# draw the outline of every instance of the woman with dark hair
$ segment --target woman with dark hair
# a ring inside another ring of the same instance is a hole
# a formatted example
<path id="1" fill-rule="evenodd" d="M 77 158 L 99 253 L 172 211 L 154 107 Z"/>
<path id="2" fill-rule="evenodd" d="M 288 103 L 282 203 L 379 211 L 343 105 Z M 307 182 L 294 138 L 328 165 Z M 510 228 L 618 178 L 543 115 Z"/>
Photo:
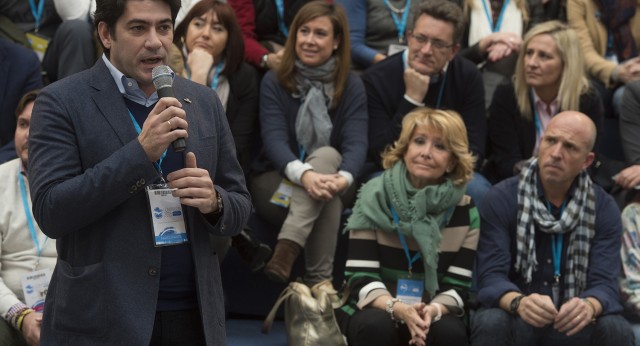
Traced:
<path id="1" fill-rule="evenodd" d="M 367 149 L 367 111 L 365 90 L 359 78 L 350 72 L 350 46 L 346 17 L 341 7 L 321 1 L 312 1 L 301 8 L 292 23 L 278 72 L 269 71 L 261 82 L 260 115 L 263 149 L 255 165 L 250 187 L 257 213 L 272 224 L 281 226 L 273 256 L 264 269 L 270 279 L 283 283 L 288 281 L 293 263 L 304 247 L 306 270 L 303 281 L 310 286 L 332 278 L 333 261 L 342 211 L 345 192 L 353 190 L 364 163 Z"/>
<path id="2" fill-rule="evenodd" d="M 175 43 L 181 51 L 184 59 L 184 77 L 201 84 L 209 86 L 216 91 L 223 105 L 234 141 L 238 160 L 246 174 L 251 160 L 253 146 L 258 135 L 258 79 L 256 70 L 244 62 L 244 46 L 240 29 L 233 10 L 228 4 L 215 0 L 201 0 L 192 7 L 183 20 L 176 28 L 174 37 Z M 232 238 L 232 242 L 244 260 L 248 262 L 253 272 L 261 269 L 271 253 L 270 247 L 261 243 L 245 230 L 239 235 Z M 221 258 L 225 255 L 229 243 L 225 237 L 216 237 L 213 241 Z"/>
<path id="3" fill-rule="evenodd" d="M 193 81 L 209 86 L 216 91 L 225 109 L 230 128 L 234 138 L 238 159 L 246 173 L 251 157 L 251 149 L 258 130 L 258 87 L 257 71 L 243 62 L 244 56 L 244 46 L 241 33 L 233 9 L 227 4 L 214 0 L 202 0 L 195 4 L 175 30 L 175 44 L 181 49 L 184 59 L 184 76 Z"/>

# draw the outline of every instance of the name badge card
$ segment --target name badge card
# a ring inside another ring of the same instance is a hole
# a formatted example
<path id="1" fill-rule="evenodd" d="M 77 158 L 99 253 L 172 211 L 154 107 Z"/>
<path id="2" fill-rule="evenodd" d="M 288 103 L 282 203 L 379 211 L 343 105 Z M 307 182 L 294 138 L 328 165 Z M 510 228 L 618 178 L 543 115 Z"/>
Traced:
<path id="1" fill-rule="evenodd" d="M 397 298 L 410 305 L 416 304 L 421 302 L 424 290 L 424 285 L 423 280 L 418 280 L 406 278 L 398 279 L 396 295 Z"/>
<path id="2" fill-rule="evenodd" d="M 28 41 L 31 46 L 32 50 L 36 53 L 40 61 L 42 61 L 50 40 L 43 36 L 36 33 L 28 32 L 27 31 L 26 36 Z"/>
<path id="3" fill-rule="evenodd" d="M 150 185 L 146 188 L 153 227 L 154 247 L 182 244 L 188 242 L 188 237 L 181 203 L 179 198 L 172 195 L 173 189 L 168 188 L 167 184 L 158 184 L 154 185 Z"/>
<path id="4" fill-rule="evenodd" d="M 293 192 L 293 183 L 286 179 L 283 179 L 277 189 L 272 196 L 270 202 L 281 207 L 288 208 L 290 204 L 291 197 Z"/>
<path id="5" fill-rule="evenodd" d="M 390 44 L 388 48 L 388 52 L 387 56 L 390 56 L 397 53 L 404 51 L 407 47 L 406 45 L 398 44 Z"/>
<path id="6" fill-rule="evenodd" d="M 44 309 L 44 304 L 50 280 L 51 280 L 52 274 L 51 270 L 47 268 L 42 270 L 34 271 L 22 276 L 21 281 L 23 291 L 26 305 L 37 312 L 42 312 Z"/>

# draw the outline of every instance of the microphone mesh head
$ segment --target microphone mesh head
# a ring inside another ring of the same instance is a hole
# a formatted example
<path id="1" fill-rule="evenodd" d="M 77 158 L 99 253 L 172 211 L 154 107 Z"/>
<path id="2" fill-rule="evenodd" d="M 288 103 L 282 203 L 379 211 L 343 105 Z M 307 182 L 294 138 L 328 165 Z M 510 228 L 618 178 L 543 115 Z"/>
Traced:
<path id="1" fill-rule="evenodd" d="M 169 66 L 161 65 L 162 66 L 157 66 L 153 68 L 152 73 L 152 81 L 156 89 L 158 89 L 169 86 L 172 86 L 174 73 Z"/>

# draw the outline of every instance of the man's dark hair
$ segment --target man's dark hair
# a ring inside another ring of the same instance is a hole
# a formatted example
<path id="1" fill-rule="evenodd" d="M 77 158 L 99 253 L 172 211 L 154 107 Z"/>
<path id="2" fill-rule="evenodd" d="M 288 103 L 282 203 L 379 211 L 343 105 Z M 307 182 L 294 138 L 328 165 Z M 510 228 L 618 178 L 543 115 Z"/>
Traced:
<path id="1" fill-rule="evenodd" d="M 412 29 L 414 28 L 420 16 L 427 15 L 436 19 L 450 23 L 454 26 L 454 31 L 453 44 L 459 43 L 464 32 L 465 26 L 465 21 L 462 9 L 457 4 L 450 0 L 428 0 L 422 3 L 413 17 Z"/>
<path id="2" fill-rule="evenodd" d="M 40 92 L 40 89 L 36 89 L 28 92 L 24 95 L 20 99 L 15 112 L 16 119 L 22 114 L 27 105 L 31 103 L 32 102 L 34 102 Z"/>
<path id="3" fill-rule="evenodd" d="M 115 38 L 115 25 L 118 19 L 123 15 L 127 1 L 133 1 L 131 0 L 96 0 L 96 10 L 94 14 L 94 21 L 96 29 L 100 22 L 105 22 L 109 30 L 111 36 Z M 167 3 L 170 6 L 172 22 L 174 22 L 181 5 L 181 0 L 155 0 Z M 109 51 L 104 45 L 100 39 L 98 39 L 108 57 Z"/>

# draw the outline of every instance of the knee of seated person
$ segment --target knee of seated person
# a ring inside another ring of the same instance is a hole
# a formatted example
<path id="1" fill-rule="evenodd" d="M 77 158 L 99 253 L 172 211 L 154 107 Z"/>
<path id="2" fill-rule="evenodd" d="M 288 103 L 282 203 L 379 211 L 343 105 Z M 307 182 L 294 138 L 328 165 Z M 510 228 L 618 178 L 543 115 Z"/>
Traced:
<path id="1" fill-rule="evenodd" d="M 334 148 L 330 146 L 324 146 L 319 148 L 312 152 L 309 156 L 309 158 L 316 157 L 330 159 L 334 159 L 336 158 L 341 159 L 341 154 Z"/>
<path id="2" fill-rule="evenodd" d="M 348 334 L 351 336 L 357 336 L 358 340 L 394 340 L 396 331 L 395 323 L 390 318 L 389 314 L 385 311 L 371 308 L 371 309 L 362 310 L 351 317 L 350 328 L 354 327 L 357 330 L 351 330 Z"/>
<path id="3" fill-rule="evenodd" d="M 471 327 L 475 339 L 477 334 L 492 335 L 496 335 L 509 330 L 509 326 L 511 322 L 512 316 L 502 309 L 496 308 L 481 308 L 473 314 L 473 317 Z"/>
<path id="4" fill-rule="evenodd" d="M 56 36 L 62 35 L 65 40 L 93 40 L 93 27 L 91 23 L 85 20 L 75 19 L 77 20 L 67 20 L 62 22 L 58 28 L 56 32 Z"/>
<path id="5" fill-rule="evenodd" d="M 335 170 L 339 167 L 342 160 L 341 154 L 334 148 L 330 146 L 324 146 L 315 150 L 309 155 L 305 161 L 309 163 L 313 166 L 315 170 L 321 173 L 328 174 L 337 172 Z M 319 169 L 321 165 L 327 167 L 324 169 Z"/>
<path id="6" fill-rule="evenodd" d="M 442 316 L 442 319 L 437 322 L 432 324 L 428 333 L 433 337 L 436 344 L 443 344 L 445 343 L 453 345 L 467 345 L 469 342 L 469 338 L 467 334 L 467 329 L 462 319 L 454 315 L 449 314 Z"/>
<path id="7" fill-rule="evenodd" d="M 634 340 L 634 333 L 628 321 L 620 315 L 607 315 L 605 316 L 598 317 L 593 335 L 594 340 L 605 340 L 610 341 L 617 340 L 612 344 L 621 345 L 631 345 L 630 341 Z"/>
<path id="8" fill-rule="evenodd" d="M 468 183 L 467 187 L 466 194 L 470 196 L 476 206 L 479 206 L 482 202 L 486 194 L 490 189 L 492 185 L 484 176 L 474 171 L 472 180 Z"/>

